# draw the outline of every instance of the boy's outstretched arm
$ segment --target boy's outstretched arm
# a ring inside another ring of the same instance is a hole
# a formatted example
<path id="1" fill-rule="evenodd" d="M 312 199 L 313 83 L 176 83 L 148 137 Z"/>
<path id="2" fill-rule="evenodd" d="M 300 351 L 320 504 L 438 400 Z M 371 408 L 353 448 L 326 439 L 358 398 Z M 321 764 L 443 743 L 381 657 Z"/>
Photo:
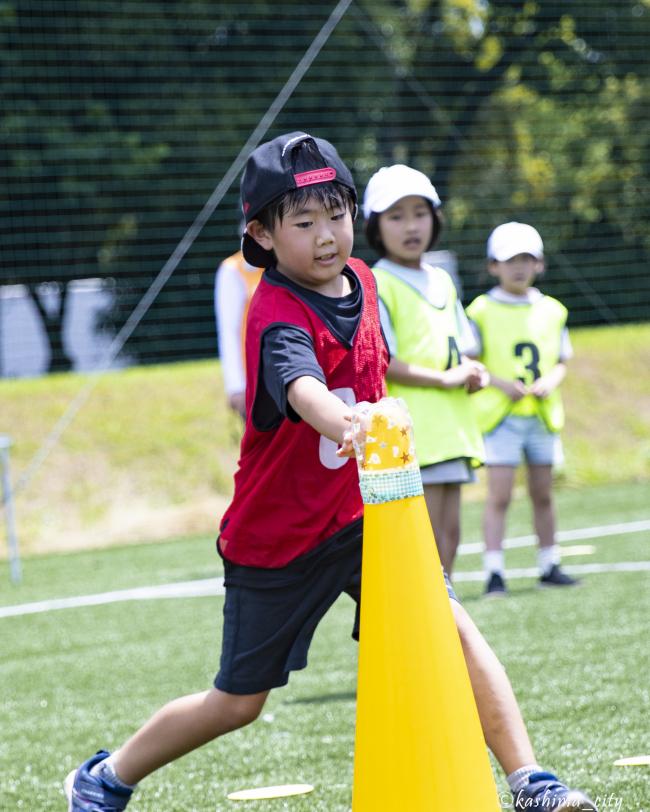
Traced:
<path id="1" fill-rule="evenodd" d="M 339 398 L 331 392 L 327 388 L 320 380 L 310 376 L 302 376 L 291 381 L 287 388 L 287 400 L 297 414 L 320 434 L 343 446 L 342 456 L 353 456 L 353 451 L 349 437 L 351 433 L 351 422 L 352 410 Z"/>

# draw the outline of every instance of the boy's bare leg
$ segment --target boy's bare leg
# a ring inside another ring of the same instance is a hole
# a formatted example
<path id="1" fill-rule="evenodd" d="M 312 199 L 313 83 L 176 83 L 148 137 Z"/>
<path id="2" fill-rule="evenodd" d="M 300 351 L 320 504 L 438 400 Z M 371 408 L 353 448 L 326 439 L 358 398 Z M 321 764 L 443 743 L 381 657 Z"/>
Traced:
<path id="1" fill-rule="evenodd" d="M 487 551 L 498 551 L 502 549 L 503 540 L 505 532 L 505 523 L 507 511 L 510 504 L 516 468 L 510 466 L 488 466 L 488 490 L 483 517 L 485 545 Z"/>
<path id="2" fill-rule="evenodd" d="M 536 764 L 536 758 L 515 696 L 508 677 L 502 665 L 464 608 L 456 600 L 451 601 L 465 657 L 484 736 L 488 746 L 507 775 L 523 766 Z"/>
<path id="3" fill-rule="evenodd" d="M 534 527 L 538 537 L 540 547 L 552 547 L 555 542 L 555 534 L 556 524 L 554 507 L 552 495 L 552 465 L 530 465 L 528 469 L 528 488 L 533 510 Z"/>
<path id="4" fill-rule="evenodd" d="M 233 695 L 213 688 L 207 691 L 186 696 L 171 701 L 154 714 L 113 756 L 115 770 L 119 778 L 127 784 L 136 784 L 153 771 L 225 733 L 244 726 L 255 720 L 261 711 L 269 691 L 251 695 Z"/>

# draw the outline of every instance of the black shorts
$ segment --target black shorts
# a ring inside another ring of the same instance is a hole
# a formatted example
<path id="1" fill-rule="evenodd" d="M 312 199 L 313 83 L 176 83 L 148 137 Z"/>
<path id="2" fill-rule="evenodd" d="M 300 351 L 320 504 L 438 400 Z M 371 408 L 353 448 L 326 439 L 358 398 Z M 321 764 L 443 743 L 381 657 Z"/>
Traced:
<path id="1" fill-rule="evenodd" d="M 342 593 L 348 594 L 357 603 L 352 636 L 358 640 L 362 541 L 362 519 L 345 528 L 317 547 L 281 568 L 271 569 L 240 566 L 224 560 L 225 582 L 224 622 L 220 668 L 213 684 L 219 689 L 232 694 L 253 694 L 284 685 L 288 682 L 290 671 L 305 668 L 310 644 L 319 622 Z M 450 582 L 445 575 L 449 598 L 457 599 Z"/>

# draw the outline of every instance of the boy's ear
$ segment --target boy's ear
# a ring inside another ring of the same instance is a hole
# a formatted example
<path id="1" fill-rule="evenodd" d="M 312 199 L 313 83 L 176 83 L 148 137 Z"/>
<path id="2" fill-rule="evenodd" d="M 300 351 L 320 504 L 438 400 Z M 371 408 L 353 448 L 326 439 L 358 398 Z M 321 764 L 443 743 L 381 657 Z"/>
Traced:
<path id="1" fill-rule="evenodd" d="M 246 231 L 250 237 L 251 237 L 266 250 L 269 251 L 273 249 L 273 242 L 271 234 L 261 222 L 257 220 L 251 220 L 246 226 Z"/>
<path id="2" fill-rule="evenodd" d="M 489 260 L 487 266 L 487 270 L 489 275 L 495 277 L 499 276 L 498 275 L 496 269 L 498 264 L 497 262 L 493 260 Z"/>

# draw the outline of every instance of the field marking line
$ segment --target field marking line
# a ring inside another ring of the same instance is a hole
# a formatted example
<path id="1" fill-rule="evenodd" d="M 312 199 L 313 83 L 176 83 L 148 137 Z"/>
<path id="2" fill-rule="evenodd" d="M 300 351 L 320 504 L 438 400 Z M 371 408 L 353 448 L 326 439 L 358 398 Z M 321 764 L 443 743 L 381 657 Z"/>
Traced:
<path id="1" fill-rule="evenodd" d="M 635 561 L 633 562 L 615 562 L 604 564 L 593 563 L 589 564 L 581 564 L 563 565 L 563 570 L 574 575 L 599 574 L 617 572 L 650 572 L 650 561 Z M 540 574 L 538 567 L 528 568 L 510 568 L 505 571 L 505 580 L 524 578 L 538 578 Z M 455 572 L 453 576 L 453 582 L 467 582 L 484 581 L 486 577 L 485 571 L 477 571 Z"/>
<path id="2" fill-rule="evenodd" d="M 109 603 L 119 603 L 123 601 L 138 601 L 157 600 L 163 598 L 192 598 L 215 597 L 226 593 L 222 578 L 206 578 L 195 581 L 183 581 L 176 584 L 160 584 L 156 586 L 142 586 L 135 589 L 124 589 L 113 592 L 99 592 L 94 595 L 80 595 L 69 598 L 55 598 L 48 600 L 0 607 L 0 618 L 34 615 L 59 609 L 77 609 L 84 606 L 99 606 Z M 621 561 L 608 564 L 567 564 L 564 569 L 574 575 L 589 575 L 616 572 L 650 572 L 650 561 Z M 507 580 L 515 580 L 519 578 L 536 578 L 540 575 L 537 567 L 506 569 L 505 576 Z M 454 582 L 469 581 L 484 581 L 486 576 L 482 569 L 471 572 L 454 572 Z"/>
<path id="3" fill-rule="evenodd" d="M 16 616 L 41 613 L 62 609 L 77 608 L 129 601 L 138 601 L 171 598 L 213 597 L 226 594 L 222 577 L 152 586 L 109 592 L 0 607 L 0 619 Z M 567 565 L 563 568 L 573 575 L 598 574 L 618 572 L 650 572 L 650 561 L 636 561 L 634 562 L 616 562 L 605 564 L 581 564 Z M 539 577 L 538 567 L 506 569 L 505 576 L 508 580 Z M 486 578 L 483 570 L 459 572 L 454 573 L 454 582 L 471 582 L 482 581 Z"/>
<path id="4" fill-rule="evenodd" d="M 561 531 L 556 532 L 556 540 L 560 542 L 600 538 L 610 536 L 641 532 L 650 530 L 650 519 L 637 521 Z M 504 540 L 504 548 L 509 549 L 531 546 L 537 544 L 537 535 L 532 534 L 509 538 Z M 462 555 L 482 553 L 484 548 L 483 542 L 472 542 L 459 545 L 458 554 Z"/>
<path id="5" fill-rule="evenodd" d="M 126 601 L 148 600 L 166 598 L 178 598 L 223 595 L 225 591 L 223 577 L 197 580 L 119 590 L 101 593 L 40 601 L 9 606 L 0 607 L 0 618 L 28 614 L 34 614 L 53 610 L 101 605 Z"/>
<path id="6" fill-rule="evenodd" d="M 151 586 L 140 587 L 101 593 L 40 601 L 0 607 L 0 618 L 47 612 L 59 609 L 76 608 L 135 600 L 213 596 L 223 595 L 225 591 L 223 578 L 210 578 Z M 559 541 L 606 537 L 650 530 L 650 520 L 639 521 L 563 531 L 556 534 Z M 616 562 L 608 564 L 595 563 L 566 565 L 565 569 L 573 574 L 597 574 L 613 572 L 627 572 L 650 571 L 650 561 Z M 536 543 L 536 536 L 529 535 L 505 539 L 504 546 L 508 548 L 531 546 Z M 536 568 L 507 569 L 506 577 L 510 579 L 538 577 L 539 573 Z M 483 571 L 454 573 L 454 581 L 482 581 L 486 577 Z M 460 554 L 483 551 L 483 543 L 462 544 L 459 549 Z"/>

